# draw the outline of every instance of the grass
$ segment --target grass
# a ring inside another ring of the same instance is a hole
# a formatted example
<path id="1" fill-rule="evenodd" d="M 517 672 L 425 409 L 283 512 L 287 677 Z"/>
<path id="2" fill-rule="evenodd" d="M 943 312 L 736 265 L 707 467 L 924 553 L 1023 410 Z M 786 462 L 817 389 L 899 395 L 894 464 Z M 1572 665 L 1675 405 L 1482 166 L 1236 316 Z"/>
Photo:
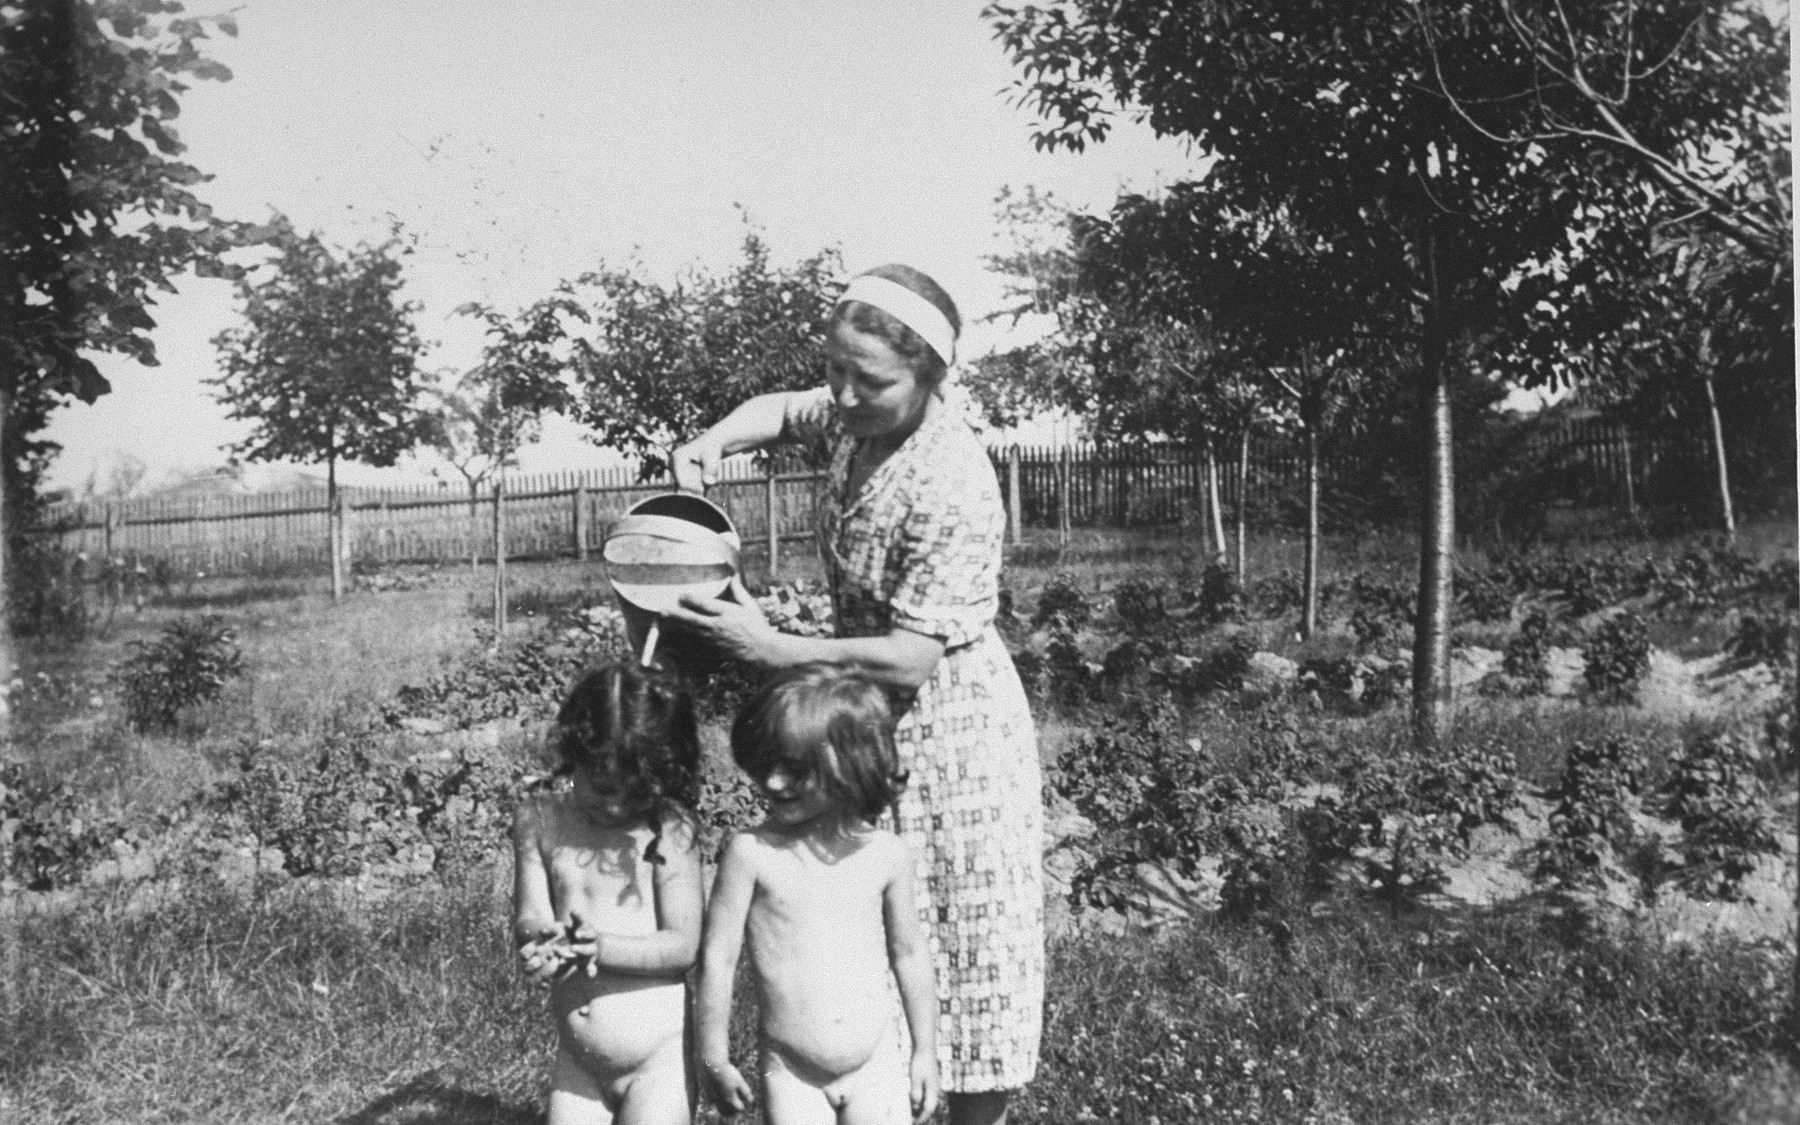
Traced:
<path id="1" fill-rule="evenodd" d="M 1669 947 L 1650 937 L 1581 930 L 1537 905 L 1475 916 L 1402 914 L 1338 899 L 1282 906 L 1246 924 L 1209 920 L 1154 934 L 1077 927 L 1056 936 L 1041 1074 L 1017 1105 L 1017 1122 L 1098 1120 L 1800 1122 L 1800 1070 L 1776 1023 L 1792 977 L 1792 952 L 1744 943 Z M 324 880 L 290 881 L 255 895 L 194 879 L 143 908 L 114 889 L 82 888 L 67 905 L 32 917 L 1 912 L 0 1121 L 273 1121 L 519 1123 L 539 1121 L 552 1036 L 538 996 L 516 977 L 504 936 L 503 878 L 484 870 L 373 899 Z M 107 635 L 29 652 L 19 751 L 108 804 L 168 808 L 215 777 L 245 745 L 298 754 L 333 732 L 365 729 L 397 689 L 476 649 L 491 609 L 490 574 L 449 567 L 423 586 L 330 599 L 322 579 L 205 580 L 117 619 Z M 218 613 L 235 627 L 252 673 L 167 736 L 139 736 L 124 729 L 104 674 L 139 640 L 189 613 Z M 1123 536 L 1079 532 L 1065 549 L 1043 532 L 1009 552 L 1008 579 L 1024 610 L 1054 572 L 1098 592 L 1127 577 L 1195 584 L 1205 561 L 1196 530 Z M 1570 742 L 1636 733 L 1667 754 L 1687 731 L 1632 709 L 1546 701 L 1483 701 L 1462 710 L 1458 737 L 1506 742 L 1532 783 L 1553 784 Z M 607 596 L 598 562 L 511 566 L 513 629 L 522 635 L 557 610 Z M 1312 714 L 1302 720 L 1323 737 L 1381 748 L 1406 738 L 1405 717 L 1392 709 L 1362 718 Z M 1326 567 L 1409 572 L 1415 556 L 1404 540 L 1373 538 L 1329 542 Z M 1208 707 L 1193 712 L 1194 734 L 1216 747 L 1240 743 L 1256 717 L 1243 709 Z M 1040 741 L 1047 762 L 1092 725 L 1092 711 L 1043 714 Z M 1257 639 L 1293 658 L 1343 651 L 1342 635 L 1299 645 L 1283 625 L 1258 624 Z M 1252 575 L 1299 566 L 1297 537 L 1253 540 Z M 1670 624 L 1699 654 L 1720 641 L 1716 620 Z M 818 577 L 817 561 L 785 552 L 782 578 Z"/>
<path id="2" fill-rule="evenodd" d="M 1667 946 L 1650 937 L 1599 937 L 1534 909 L 1478 916 L 1402 915 L 1344 900 L 1246 923 L 1200 922 L 1158 935 L 1073 930 L 1053 942 L 1042 1070 L 1018 1103 L 1015 1121 L 1639 1122 L 1740 1120 L 1795 1121 L 1800 1110 L 1776 1100 L 1800 1074 L 1778 1048 L 1787 956 L 1757 945 Z M 23 919 L 17 934 L 28 954 L 11 982 L 0 1044 L 0 1116 L 16 1122 L 307 1121 L 523 1125 L 540 1120 L 542 1083 L 554 1045 L 542 998 L 513 971 L 496 879 L 483 873 L 370 902 L 339 886 L 308 880 L 268 888 L 260 895 L 197 882 L 139 915 L 101 894 L 66 912 Z"/>

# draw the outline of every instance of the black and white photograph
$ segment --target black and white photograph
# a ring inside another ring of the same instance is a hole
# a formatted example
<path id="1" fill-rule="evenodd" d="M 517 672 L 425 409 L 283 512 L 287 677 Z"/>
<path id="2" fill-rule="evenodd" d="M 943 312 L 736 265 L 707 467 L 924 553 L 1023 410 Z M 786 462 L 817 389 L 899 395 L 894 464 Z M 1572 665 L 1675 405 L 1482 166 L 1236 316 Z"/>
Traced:
<path id="1" fill-rule="evenodd" d="M 1789 6 L 1779 0 L 533 0 L 0 0 L 0 1121 L 374 1125 L 1565 1125 L 1800 1125 L 1800 541 Z"/>

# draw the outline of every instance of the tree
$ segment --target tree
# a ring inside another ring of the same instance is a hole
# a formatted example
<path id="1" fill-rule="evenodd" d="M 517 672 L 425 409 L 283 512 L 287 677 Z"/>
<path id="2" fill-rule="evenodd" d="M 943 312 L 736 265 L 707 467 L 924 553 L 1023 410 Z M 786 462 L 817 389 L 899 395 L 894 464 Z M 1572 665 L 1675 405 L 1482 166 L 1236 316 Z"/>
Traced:
<path id="1" fill-rule="evenodd" d="M 343 517 L 336 477 L 337 463 L 346 459 L 384 468 L 431 436 L 431 420 L 418 404 L 421 388 L 415 361 L 422 347 L 411 321 L 417 307 L 401 299 L 402 258 L 411 248 L 398 231 L 383 243 L 333 253 L 316 234 L 301 237 L 283 222 L 274 239 L 279 252 L 267 265 L 267 276 L 239 283 L 244 324 L 214 337 L 224 373 L 209 381 L 231 418 L 255 423 L 249 436 L 230 449 L 251 461 L 285 460 L 326 465 L 333 597 L 343 592 Z"/>
<path id="2" fill-rule="evenodd" d="M 1486 135 L 1472 124 L 1465 107 L 1495 98 L 1532 97 L 1518 86 L 1516 35 L 1500 8 L 1467 3 L 1442 22 L 1423 21 L 1407 6 L 1372 0 L 1304 0 L 1278 5 L 1242 0 L 1066 0 L 1042 6 L 990 5 L 984 13 L 1021 72 L 1019 98 L 1039 111 L 1038 145 L 1076 150 L 1103 139 L 1116 112 L 1135 112 L 1161 134 L 1183 136 L 1219 159 L 1210 176 L 1227 199 L 1253 213 L 1285 212 L 1302 228 L 1330 240 L 1333 284 L 1359 292 L 1386 314 L 1385 333 L 1410 359 L 1427 462 L 1414 657 L 1414 734 L 1422 745 L 1438 742 L 1449 722 L 1448 646 L 1455 539 L 1450 387 L 1452 367 L 1473 363 L 1520 306 L 1513 283 L 1523 269 L 1552 260 L 1573 232 L 1625 211 L 1615 202 L 1638 183 L 1639 170 L 1620 154 L 1599 148 L 1545 155 Z M 1639 104 L 1685 103 L 1690 136 L 1703 135 L 1693 124 L 1727 111 L 1691 101 L 1665 70 L 1638 76 Z M 1639 40 L 1646 57 L 1680 54 L 1679 42 Z M 1458 96 L 1447 97 L 1438 73 L 1451 74 Z"/>
<path id="3" fill-rule="evenodd" d="M 482 363 L 465 376 L 458 388 L 460 412 L 455 430 L 445 429 L 446 415 L 438 413 L 434 443 L 443 451 L 454 434 L 465 432 L 466 453 L 485 460 L 485 471 L 494 476 L 494 633 L 496 645 L 504 633 L 507 615 L 504 486 L 504 470 L 515 463 L 519 448 L 537 439 L 545 412 L 567 410 L 572 398 L 564 377 L 583 342 L 568 334 L 572 324 L 587 324 L 588 315 L 566 285 L 512 317 L 475 302 L 457 311 L 480 318 L 488 325 Z M 478 479 L 463 470 L 470 486 L 471 566 L 475 566 Z"/>
<path id="4" fill-rule="evenodd" d="M 597 442 L 641 456 L 641 474 L 646 480 L 663 473 L 675 445 L 719 418 L 748 397 L 772 391 L 821 386 L 825 381 L 824 339 L 843 271 L 836 251 L 824 251 L 783 270 L 771 266 L 766 244 L 753 230 L 745 235 L 742 261 L 723 278 L 693 270 L 667 289 L 629 269 L 604 269 L 581 277 L 569 290 L 575 297 L 591 293 L 591 339 L 580 342 L 572 360 L 577 389 L 570 412 L 594 431 Z"/>
<path id="5" fill-rule="evenodd" d="M 154 367 L 154 293 L 173 291 L 173 279 L 191 268 L 205 277 L 231 274 L 218 255 L 259 235 L 256 229 L 220 222 L 190 189 L 208 177 L 179 158 L 185 149 L 173 124 L 191 80 L 227 80 L 231 73 L 199 50 L 209 28 L 235 35 L 231 17 L 185 18 L 180 5 L 166 0 L 49 0 L 0 7 L 0 214 L 0 448 L 0 600 L 9 604 L 11 572 L 4 559 L 35 506 L 37 481 L 56 447 L 38 437 L 54 407 L 76 398 L 91 403 L 110 389 L 89 356 L 117 352 Z"/>

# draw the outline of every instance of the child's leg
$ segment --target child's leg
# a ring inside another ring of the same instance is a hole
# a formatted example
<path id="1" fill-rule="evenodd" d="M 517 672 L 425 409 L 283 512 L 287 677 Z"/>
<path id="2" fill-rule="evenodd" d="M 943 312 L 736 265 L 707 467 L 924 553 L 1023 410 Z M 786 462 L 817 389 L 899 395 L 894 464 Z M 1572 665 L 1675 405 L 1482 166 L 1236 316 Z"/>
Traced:
<path id="1" fill-rule="evenodd" d="M 766 1048 L 762 1061 L 762 1107 L 767 1125 L 837 1125 L 838 1115 L 823 1089 L 797 1075 L 776 1051 Z"/>
<path id="2" fill-rule="evenodd" d="M 675 1037 L 666 1042 L 626 1080 L 617 1113 L 617 1125 L 691 1125 L 694 1113 L 693 1086 L 688 1070 L 688 1052 L 682 1037 Z"/>
<path id="3" fill-rule="evenodd" d="M 599 1081 L 577 1061 L 565 1046 L 560 1046 L 553 1068 L 547 1125 L 612 1125 L 614 1117 L 613 1109 Z"/>

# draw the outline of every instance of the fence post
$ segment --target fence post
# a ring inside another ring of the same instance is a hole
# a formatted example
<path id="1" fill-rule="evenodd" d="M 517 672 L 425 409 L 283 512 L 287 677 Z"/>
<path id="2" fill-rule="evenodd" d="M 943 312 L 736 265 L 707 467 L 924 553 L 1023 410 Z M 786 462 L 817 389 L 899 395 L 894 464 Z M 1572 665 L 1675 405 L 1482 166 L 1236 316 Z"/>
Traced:
<path id="1" fill-rule="evenodd" d="M 1020 490 L 1020 451 L 1017 443 L 1009 447 L 1007 458 L 1007 481 L 1009 521 L 1012 544 L 1017 545 L 1022 542 L 1022 514 Z"/>
<path id="2" fill-rule="evenodd" d="M 1635 497 L 1634 466 L 1630 431 L 1628 427 L 1621 427 L 1622 446 L 1624 465 L 1624 481 L 1628 513 L 1634 520 L 1637 516 L 1637 505 Z"/>
<path id="3" fill-rule="evenodd" d="M 773 582 L 778 571 L 780 529 L 778 519 L 777 494 L 777 475 L 775 458 L 771 456 L 765 458 L 766 474 L 765 511 L 767 526 L 768 579 Z"/>
<path id="4" fill-rule="evenodd" d="M 496 473 L 493 494 L 493 538 L 495 565 L 494 582 L 494 643 L 497 648 L 500 643 L 506 626 L 507 609 L 506 600 L 506 535 L 504 503 L 505 486 L 503 473 Z"/>
<path id="5" fill-rule="evenodd" d="M 346 586 L 353 586 L 355 506 L 346 494 L 346 490 L 340 489 L 339 493 L 340 515 L 340 548 L 342 552 L 342 569 Z"/>
<path id="6" fill-rule="evenodd" d="M 1059 452 L 1057 466 L 1058 520 L 1059 547 L 1066 548 L 1069 539 L 1071 518 L 1069 493 L 1072 482 L 1072 469 L 1070 451 L 1065 445 Z"/>
<path id="7" fill-rule="evenodd" d="M 584 477 L 576 482 L 573 497 L 573 531 L 576 560 L 586 562 L 588 555 L 588 494 Z"/>
<path id="8" fill-rule="evenodd" d="M 104 506 L 103 517 L 103 554 L 108 559 L 112 558 L 114 547 L 114 538 L 117 515 L 117 506 L 109 500 Z"/>

